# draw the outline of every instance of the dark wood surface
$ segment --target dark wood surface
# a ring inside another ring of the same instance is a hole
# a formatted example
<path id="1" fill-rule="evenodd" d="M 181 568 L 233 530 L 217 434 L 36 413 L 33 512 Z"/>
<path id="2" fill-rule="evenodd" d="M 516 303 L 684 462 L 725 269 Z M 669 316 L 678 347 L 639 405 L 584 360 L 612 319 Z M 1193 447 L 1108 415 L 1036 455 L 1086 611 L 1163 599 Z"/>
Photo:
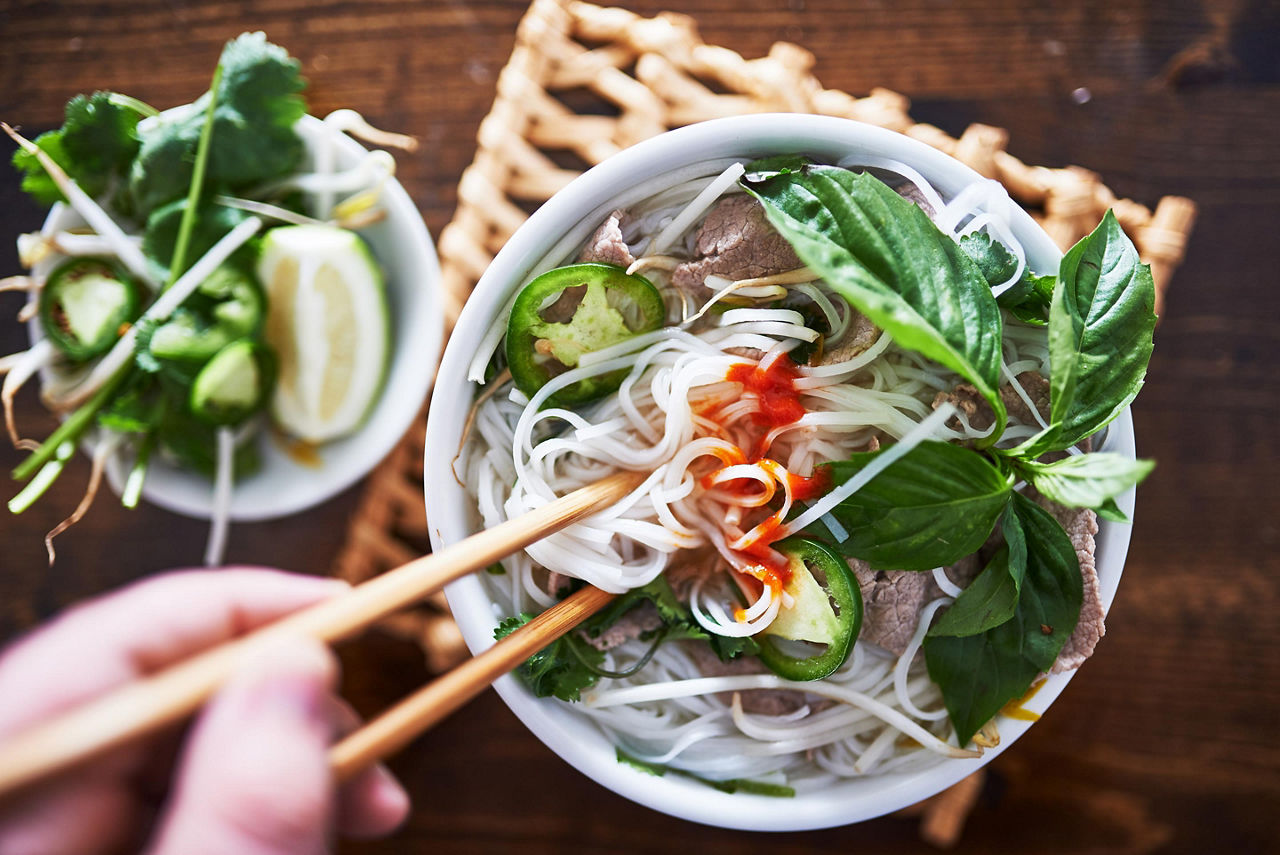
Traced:
<path id="1" fill-rule="evenodd" d="M 974 120 L 1009 128 L 1011 152 L 1030 163 L 1094 168 L 1121 195 L 1152 203 L 1162 194 L 1186 194 L 1200 204 L 1200 220 L 1170 294 L 1147 384 L 1134 409 L 1140 452 L 1160 463 L 1140 492 L 1128 567 L 1099 650 L 1042 722 L 998 761 L 957 852 L 1277 852 L 1280 807 L 1280 621 L 1280 451 L 1280 290 L 1276 279 L 1280 185 L 1280 8 L 1268 2 L 1110 2 L 794 0 L 687 0 L 707 40 L 757 57 L 776 39 L 795 40 L 817 54 L 817 75 L 829 86 L 859 93 L 880 84 L 910 95 L 915 116 L 957 134 Z M 0 118 L 36 131 L 59 123 L 64 100 L 78 92 L 110 87 L 164 107 L 189 100 L 204 88 L 222 41 L 245 29 L 263 29 L 303 60 L 313 113 L 355 106 L 377 125 L 418 135 L 424 147 L 401 161 L 400 176 L 435 234 L 445 223 L 522 10 L 521 2 L 318 2 L 310 0 L 211 3 L 102 2 L 0 4 Z M 926 851 L 913 820 L 894 817 L 819 833 L 755 836 L 700 827 L 642 809 L 593 784 L 542 747 L 490 693 L 418 742 L 392 764 L 412 791 L 416 809 L 406 828 L 387 842 L 348 845 L 347 852 L 636 851 L 766 852 Z M 59 563 L 46 568 L 41 536 L 77 501 L 88 465 L 81 460 L 36 508 L 0 523 L 0 640 L 11 637 L 69 604 L 150 573 L 200 560 L 206 526 L 147 506 L 127 513 L 107 496 L 59 544 Z M 325 569 L 359 495 L 353 489 L 305 514 L 269 523 L 234 526 L 228 559 L 300 570 Z M 374 635 L 344 649 L 346 694 L 366 713 L 384 706 L 425 678 L 420 654 L 407 645 Z M 38 226 L 43 214 L 20 194 L 12 174 L 0 178 L 0 276 L 17 271 L 11 236 Z M 52 424 L 28 392 L 18 408 L 27 435 L 42 435 Z M 0 353 L 25 347 L 24 333 L 9 321 L 0 326 Z M 10 318 L 22 300 L 3 294 L 0 315 Z M 629 7 L 649 15 L 663 4 L 646 0 Z M 20 457 L 0 447 L 0 471 Z"/>

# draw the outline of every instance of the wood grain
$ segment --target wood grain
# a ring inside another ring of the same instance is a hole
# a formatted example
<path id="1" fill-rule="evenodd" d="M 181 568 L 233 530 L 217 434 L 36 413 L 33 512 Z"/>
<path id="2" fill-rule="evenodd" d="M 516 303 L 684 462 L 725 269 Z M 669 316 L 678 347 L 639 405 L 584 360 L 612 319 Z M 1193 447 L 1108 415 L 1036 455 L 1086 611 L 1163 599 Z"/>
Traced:
<path id="1" fill-rule="evenodd" d="M 799 42 L 817 55 L 815 72 L 826 85 L 857 93 L 882 84 L 912 97 L 912 115 L 957 135 L 974 120 L 1009 129 L 1011 153 L 1028 162 L 1093 168 L 1119 194 L 1150 203 L 1165 193 L 1190 196 L 1201 207 L 1198 225 L 1169 297 L 1148 382 L 1134 409 L 1139 451 L 1160 464 L 1140 493 L 1128 568 L 1098 652 L 1040 724 L 998 761 L 956 852 L 1277 852 L 1280 753 L 1274 727 L 1280 703 L 1280 650 L 1273 642 L 1280 597 L 1280 455 L 1275 451 L 1280 398 L 1280 290 L 1276 286 L 1275 224 L 1280 222 L 1280 28 L 1276 6 L 1258 0 L 1082 3 L 795 0 L 685 0 L 706 39 L 758 57 L 778 38 Z M 63 101 L 74 92 L 109 86 L 164 106 L 188 100 L 204 86 L 221 41 L 244 29 L 262 28 L 303 58 L 314 112 L 354 105 L 381 126 L 416 134 L 425 144 L 398 172 L 435 233 L 444 225 L 523 8 L 520 2 L 313 2 L 265 0 L 255 3 L 102 2 L 10 3 L 0 8 L 0 118 L 37 130 L 57 123 Z M 388 841 L 346 844 L 348 852 L 660 852 L 673 847 L 705 853 L 927 851 L 913 819 L 887 818 L 840 830 L 760 837 L 693 826 L 635 806 L 588 781 L 536 742 L 490 694 L 409 747 L 392 765 L 408 784 L 417 807 L 406 828 Z M 82 460 L 37 508 L 4 522 L 0 571 L 0 637 L 12 636 L 69 603 L 144 574 L 198 560 L 204 525 L 147 507 L 128 514 L 104 499 L 77 528 L 59 540 L 59 565 L 46 570 L 40 538 L 76 502 L 88 465 Z M 338 547 L 357 492 L 350 491 L 301 517 L 232 528 L 230 558 L 299 569 L 321 565 Z M 344 649 L 346 693 L 366 715 L 377 711 L 425 680 L 420 653 L 411 646 L 375 636 Z M 2 235 L 34 228 L 42 217 L 9 180 L 0 180 Z M 32 435 L 49 430 L 49 422 L 28 394 L 19 417 Z M 0 350 L 17 350 L 25 340 L 12 324 L 0 326 Z M 0 273 L 16 269 L 11 243 L 0 243 Z M 627 7 L 651 15 L 667 4 L 635 1 Z M 21 301 L 4 295 L 0 315 L 11 316 Z M 0 467 L 19 458 L 4 448 Z"/>

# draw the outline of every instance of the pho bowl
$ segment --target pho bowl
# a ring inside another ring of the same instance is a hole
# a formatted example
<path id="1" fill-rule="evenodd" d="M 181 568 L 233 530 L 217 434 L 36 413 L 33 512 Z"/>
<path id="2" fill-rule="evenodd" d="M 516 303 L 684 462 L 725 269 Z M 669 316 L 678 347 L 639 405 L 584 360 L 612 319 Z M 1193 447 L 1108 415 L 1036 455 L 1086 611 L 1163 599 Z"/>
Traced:
<path id="1" fill-rule="evenodd" d="M 732 158 L 748 161 L 771 155 L 797 153 L 831 164 L 853 155 L 903 162 L 924 176 L 946 200 L 982 178 L 970 168 L 923 143 L 886 130 L 843 119 L 805 115 L 756 115 L 716 120 L 672 131 L 633 146 L 580 176 L 537 210 L 498 254 L 468 300 L 445 351 L 428 420 L 425 471 L 427 512 L 433 549 L 456 542 L 479 529 L 477 508 L 451 467 L 461 443 L 476 387 L 467 380 L 468 370 L 493 322 L 534 275 L 563 262 L 610 212 L 654 193 L 654 180 L 683 174 L 715 174 L 697 164 Z M 972 774 L 1014 743 L 1031 725 L 1030 721 L 999 717 L 1000 744 L 975 759 L 944 759 L 925 768 L 842 780 L 786 798 L 723 792 L 679 775 L 655 776 L 618 761 L 616 746 L 589 720 L 556 698 L 537 699 L 514 675 L 506 675 L 494 685 L 506 704 L 543 743 L 584 774 L 620 795 L 661 812 L 708 825 L 756 831 L 780 831 L 825 828 L 867 820 L 921 801 Z M 474 576 L 453 583 L 446 589 L 450 605 L 470 649 L 476 654 L 492 645 L 500 614 L 480 579 Z M 1109 609 L 1122 573 L 1131 527 L 1099 519 L 1096 554 L 1101 604 Z M 1062 253 L 1027 213 L 1014 206 L 1008 221 L 1033 270 L 1056 270 Z M 1023 707 L 1040 714 L 1060 695 L 1075 671 L 1050 675 Z M 1105 449 L 1134 457 L 1133 424 L 1127 409 L 1108 429 Z M 1133 490 L 1118 499 L 1119 508 L 1132 517 Z"/>
<path id="2" fill-rule="evenodd" d="M 390 323 L 390 349 L 381 392 L 363 421 L 352 433 L 316 446 L 302 447 L 268 426 L 253 441 L 260 443 L 261 467 L 251 475 L 236 481 L 232 491 L 229 518 L 234 521 L 266 520 L 293 514 L 323 502 L 357 482 L 386 456 L 411 426 L 431 388 L 444 337 L 440 269 L 433 242 L 417 208 L 399 182 L 390 177 L 384 184 L 379 198 L 386 217 L 359 230 L 383 272 Z M 213 513 L 213 480 L 156 454 L 152 457 L 141 497 L 159 507 L 194 518 L 209 519 Z M 294 127 L 304 143 L 307 161 L 312 161 L 326 136 L 334 143 L 334 165 L 338 170 L 353 169 L 369 151 L 347 135 L 326 129 L 320 120 L 306 115 Z M 51 210 L 44 227 L 46 233 L 83 225 L 77 212 L 60 203 Z M 114 454 L 106 465 L 107 480 L 118 494 L 121 490 L 131 461 Z M 28 325 L 33 341 L 43 337 L 38 319 Z"/>

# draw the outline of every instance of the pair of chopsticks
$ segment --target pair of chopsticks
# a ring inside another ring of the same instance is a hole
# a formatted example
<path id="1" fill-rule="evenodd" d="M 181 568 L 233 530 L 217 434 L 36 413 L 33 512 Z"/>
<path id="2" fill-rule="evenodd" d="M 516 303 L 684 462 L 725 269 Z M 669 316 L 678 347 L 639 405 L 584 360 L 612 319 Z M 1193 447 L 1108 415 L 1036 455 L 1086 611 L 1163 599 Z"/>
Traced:
<path id="1" fill-rule="evenodd" d="M 212 696 L 250 654 L 283 638 L 308 637 L 331 643 L 352 636 L 388 614 L 412 604 L 453 581 L 482 568 L 622 498 L 643 481 L 643 474 L 619 473 L 570 493 L 537 509 L 374 578 L 341 595 L 315 605 L 130 684 L 0 742 L 0 798 L 187 718 Z M 589 586 L 556 605 L 476 657 L 424 687 L 332 747 L 329 759 L 337 780 L 344 780 L 397 750 L 459 708 L 508 671 L 601 609 L 614 595 Z"/>

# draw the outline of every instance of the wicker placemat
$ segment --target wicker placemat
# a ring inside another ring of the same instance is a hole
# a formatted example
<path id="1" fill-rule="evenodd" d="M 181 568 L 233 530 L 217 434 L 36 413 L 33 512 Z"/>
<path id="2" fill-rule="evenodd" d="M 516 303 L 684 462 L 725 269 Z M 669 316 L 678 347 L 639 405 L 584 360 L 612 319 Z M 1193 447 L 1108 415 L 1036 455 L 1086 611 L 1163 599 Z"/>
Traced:
<path id="1" fill-rule="evenodd" d="M 907 97 L 882 88 L 860 98 L 824 87 L 812 74 L 814 55 L 796 45 L 779 41 L 765 57 L 749 60 L 728 49 L 703 43 L 690 17 L 669 12 L 647 19 L 621 8 L 606 8 L 572 0 L 535 0 L 519 25 L 514 52 L 499 77 L 494 105 L 480 126 L 476 158 L 461 176 L 456 214 L 439 237 L 449 326 L 494 255 L 534 208 L 587 168 L 634 143 L 675 127 L 713 118 L 755 112 L 804 112 L 851 118 L 904 133 L 962 160 L 984 176 L 998 179 L 1064 249 L 1089 232 L 1110 207 L 1152 268 L 1157 288 L 1157 313 L 1174 268 L 1180 263 L 1195 214 L 1194 204 L 1185 198 L 1164 197 L 1153 210 L 1114 195 L 1093 172 L 1074 166 L 1058 169 L 1027 165 L 1005 151 L 1009 136 L 1003 128 L 972 124 L 957 140 L 936 127 L 911 121 Z M 428 549 L 422 487 L 424 418 L 371 477 L 334 568 L 339 576 L 358 583 Z M 389 620 L 386 629 L 422 644 L 432 671 L 445 670 L 467 654 L 442 596 L 422 607 Z M 922 823 L 922 833 L 940 845 L 954 840 L 977 792 L 973 780 L 935 798 Z"/>

